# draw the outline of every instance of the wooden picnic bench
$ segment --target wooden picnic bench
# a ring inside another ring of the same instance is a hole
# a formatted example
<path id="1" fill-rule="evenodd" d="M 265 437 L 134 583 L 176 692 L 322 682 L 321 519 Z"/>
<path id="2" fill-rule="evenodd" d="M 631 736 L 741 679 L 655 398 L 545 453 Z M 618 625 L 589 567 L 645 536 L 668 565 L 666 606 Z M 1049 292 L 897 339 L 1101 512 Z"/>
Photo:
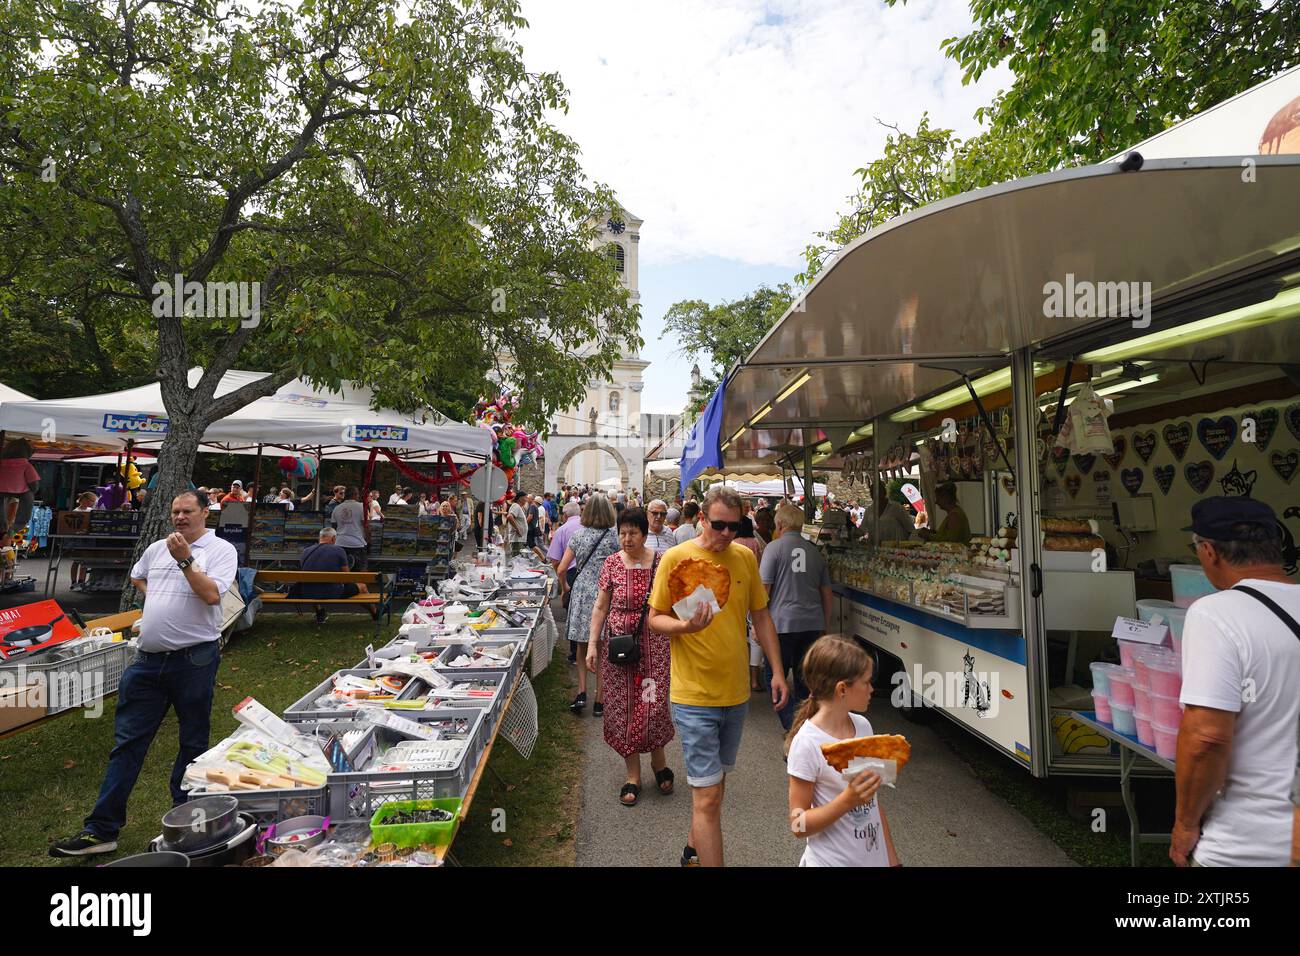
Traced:
<path id="1" fill-rule="evenodd" d="M 259 595 L 265 606 L 292 605 L 324 606 L 331 609 L 346 608 L 363 608 L 374 618 L 376 635 L 379 634 L 381 619 L 386 612 L 391 625 L 392 585 L 391 576 L 380 572 L 322 572 L 283 570 L 258 570 L 254 584 L 259 587 Z M 291 595 L 289 591 L 265 590 L 266 585 L 294 585 L 297 584 L 365 584 L 369 590 L 347 598 L 326 599 Z"/>

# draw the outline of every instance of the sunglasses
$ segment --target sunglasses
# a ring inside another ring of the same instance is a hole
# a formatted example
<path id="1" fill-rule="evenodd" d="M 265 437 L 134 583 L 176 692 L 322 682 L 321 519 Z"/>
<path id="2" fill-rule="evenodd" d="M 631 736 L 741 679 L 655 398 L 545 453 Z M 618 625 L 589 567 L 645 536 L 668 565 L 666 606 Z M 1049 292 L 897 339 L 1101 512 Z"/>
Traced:
<path id="1" fill-rule="evenodd" d="M 737 535 L 742 523 L 738 521 L 727 522 L 729 521 L 710 520 L 709 524 L 714 531 L 721 532 L 725 530 Z"/>
<path id="2" fill-rule="evenodd" d="M 649 515 L 654 516 L 666 517 L 668 511 L 662 511 L 657 510 L 648 512 Z"/>

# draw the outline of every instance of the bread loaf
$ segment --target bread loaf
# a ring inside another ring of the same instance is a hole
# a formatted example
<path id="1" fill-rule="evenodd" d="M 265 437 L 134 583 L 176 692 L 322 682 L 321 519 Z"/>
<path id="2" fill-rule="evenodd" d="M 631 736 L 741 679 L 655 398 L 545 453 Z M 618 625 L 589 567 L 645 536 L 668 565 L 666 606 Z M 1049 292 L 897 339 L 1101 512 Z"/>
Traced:
<path id="1" fill-rule="evenodd" d="M 1105 549 L 1105 541 L 1100 536 L 1092 535 L 1049 535 L 1044 539 L 1043 546 L 1044 550 L 1055 551 L 1063 551 L 1084 552 L 1096 549 Z"/>
<path id="2" fill-rule="evenodd" d="M 1092 533 L 1092 526 L 1086 521 L 1075 519 L 1052 517 L 1043 517 L 1041 524 L 1042 531 L 1050 535 L 1069 534 L 1076 534 L 1087 535 Z"/>

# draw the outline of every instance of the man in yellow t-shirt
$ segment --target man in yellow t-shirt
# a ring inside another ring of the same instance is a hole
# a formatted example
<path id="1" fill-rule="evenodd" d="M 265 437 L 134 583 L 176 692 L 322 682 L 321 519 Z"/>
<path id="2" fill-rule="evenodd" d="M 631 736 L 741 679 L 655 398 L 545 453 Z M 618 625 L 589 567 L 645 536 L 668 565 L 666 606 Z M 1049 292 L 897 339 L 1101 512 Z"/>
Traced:
<path id="1" fill-rule="evenodd" d="M 734 768 L 750 696 L 747 618 L 752 620 L 756 638 L 772 667 L 772 696 L 775 711 L 785 706 L 788 695 L 776 632 L 767 606 L 768 599 L 753 551 L 734 542 L 739 531 L 742 512 L 740 497 L 730 489 L 715 487 L 708 492 L 701 510 L 698 536 L 668 550 L 661 558 L 650 598 L 649 627 L 672 638 L 670 688 L 673 721 L 682 740 L 692 798 L 691 838 L 682 856 L 682 865 L 722 866 L 723 850 L 720 814 L 727 772 Z M 680 620 L 673 611 L 669 582 L 674 568 L 685 559 L 705 560 L 724 568 L 730 577 L 729 596 L 716 615 L 708 605 L 702 605 L 689 620 Z"/>

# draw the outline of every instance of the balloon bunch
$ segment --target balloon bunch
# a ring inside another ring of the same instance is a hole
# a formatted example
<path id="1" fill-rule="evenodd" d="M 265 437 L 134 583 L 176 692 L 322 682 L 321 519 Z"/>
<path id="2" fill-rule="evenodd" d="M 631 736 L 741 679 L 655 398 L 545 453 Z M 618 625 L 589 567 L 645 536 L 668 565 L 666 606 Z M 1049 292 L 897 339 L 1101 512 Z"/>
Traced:
<path id="1" fill-rule="evenodd" d="M 318 459 L 312 454 L 288 455 L 281 457 L 278 461 L 279 468 L 287 480 L 292 479 L 298 479 L 306 481 L 313 480 L 316 476 L 318 468 Z"/>
<path id="2" fill-rule="evenodd" d="M 475 423 L 493 434 L 493 464 L 505 471 L 508 481 L 512 481 L 517 467 L 541 460 L 544 455 L 539 435 L 511 423 L 512 412 L 518 405 L 517 399 L 507 390 L 495 398 L 480 400 L 475 409 Z"/>

